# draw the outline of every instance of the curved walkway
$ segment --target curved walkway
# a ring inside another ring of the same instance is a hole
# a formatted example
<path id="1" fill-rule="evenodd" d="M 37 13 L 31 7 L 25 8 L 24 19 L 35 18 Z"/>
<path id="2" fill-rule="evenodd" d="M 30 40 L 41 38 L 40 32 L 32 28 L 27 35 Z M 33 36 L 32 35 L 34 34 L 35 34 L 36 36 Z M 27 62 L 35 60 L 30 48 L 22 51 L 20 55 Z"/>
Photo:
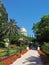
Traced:
<path id="1" fill-rule="evenodd" d="M 18 59 L 12 64 L 10 65 L 43 65 L 41 61 L 40 56 L 36 50 L 29 50 L 28 52 L 23 55 L 22 56 L 22 57 Z"/>

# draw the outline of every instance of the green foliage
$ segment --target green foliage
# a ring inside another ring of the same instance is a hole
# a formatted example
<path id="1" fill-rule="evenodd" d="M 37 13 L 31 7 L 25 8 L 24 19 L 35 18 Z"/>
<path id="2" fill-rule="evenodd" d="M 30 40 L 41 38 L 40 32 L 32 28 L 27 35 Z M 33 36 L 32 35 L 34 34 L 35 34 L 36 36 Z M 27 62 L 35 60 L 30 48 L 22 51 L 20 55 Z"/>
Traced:
<path id="1" fill-rule="evenodd" d="M 42 45 L 42 50 L 47 53 L 49 53 L 49 43 L 44 42 L 43 47 Z"/>
<path id="2" fill-rule="evenodd" d="M 11 40 L 17 40 L 16 35 L 18 34 L 18 30 L 19 28 L 15 22 L 15 20 L 14 19 L 10 19 L 9 26 L 9 39 L 11 44 Z"/>
<path id="3" fill-rule="evenodd" d="M 8 53 L 9 55 L 14 54 L 16 53 L 17 49 L 14 49 L 10 48 L 9 50 L 8 48 Z"/>
<path id="4" fill-rule="evenodd" d="M 39 26 L 40 22 L 37 22 L 37 23 L 33 25 L 32 29 L 35 34 L 39 31 L 38 24 Z"/>
<path id="5" fill-rule="evenodd" d="M 7 54 L 7 52 L 0 52 L 0 57 L 6 56 Z"/>
<path id="6" fill-rule="evenodd" d="M 33 37 L 26 36 L 28 37 L 26 38 L 30 41 L 28 42 L 32 42 L 33 38 Z"/>
<path id="7" fill-rule="evenodd" d="M 49 42 L 49 15 L 46 15 L 42 17 L 39 23 L 38 21 L 33 27 L 34 28 L 32 28 L 35 34 L 35 38 L 36 37 L 38 41 L 42 41 Z"/>
<path id="8" fill-rule="evenodd" d="M 27 45 L 23 44 L 21 46 L 22 50 L 26 49 Z"/>
<path id="9" fill-rule="evenodd" d="M 21 47 L 17 48 L 17 52 L 20 52 L 20 48 Z"/>
<path id="10" fill-rule="evenodd" d="M 33 38 L 31 37 L 25 36 L 22 34 L 15 34 L 17 35 L 13 35 L 13 37 L 11 39 L 11 44 L 15 44 L 19 45 L 19 39 L 22 38 L 23 38 L 23 43 L 26 44 L 29 42 L 31 42 Z"/>
<path id="11" fill-rule="evenodd" d="M 14 55 L 15 53 L 20 51 L 20 47 L 18 48 L 14 48 L 16 49 L 11 48 L 7 48 L 3 49 L 6 50 L 4 52 L 0 52 L 0 57 L 9 56 L 10 55 Z"/>
<path id="12" fill-rule="evenodd" d="M 8 15 L 5 8 L 4 7 L 3 3 L 0 2 L 1 7 L 0 8 L 0 15 L 1 13 L 0 18 L 0 43 L 3 42 L 4 44 L 3 39 L 7 36 L 7 32 L 8 24 L 7 26 L 8 22 L 7 23 L 8 19 Z"/>
<path id="13" fill-rule="evenodd" d="M 4 41 L 0 41 L 0 47 L 5 48 L 5 46 Z"/>
<path id="14" fill-rule="evenodd" d="M 0 3 L 0 7 L 1 5 L 0 10 L 0 43 L 3 44 L 1 42 L 5 43 L 4 40 L 4 39 L 9 38 L 9 40 L 10 44 L 13 39 L 15 41 L 16 40 L 17 42 L 18 38 L 15 37 L 17 36 L 18 37 L 16 34 L 20 33 L 19 32 L 19 26 L 18 28 L 17 24 L 14 19 L 10 19 L 10 22 L 8 22 L 8 15 L 5 8 L 3 3 L 1 1 Z M 0 45 L 0 47 L 1 47 L 1 46 Z"/>
<path id="15" fill-rule="evenodd" d="M 0 52 L 0 57 L 6 56 L 7 52 L 7 47 L 6 49 L 5 47 L 3 52 Z"/>
<path id="16" fill-rule="evenodd" d="M 0 62 L 0 65 L 4 65 L 4 62 Z"/>

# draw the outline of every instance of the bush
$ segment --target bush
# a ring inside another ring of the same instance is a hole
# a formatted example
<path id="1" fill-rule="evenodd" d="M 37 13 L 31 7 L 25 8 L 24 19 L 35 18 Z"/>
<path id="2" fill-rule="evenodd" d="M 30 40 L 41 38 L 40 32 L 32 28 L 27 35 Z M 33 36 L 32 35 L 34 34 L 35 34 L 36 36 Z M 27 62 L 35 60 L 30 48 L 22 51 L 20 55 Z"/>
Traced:
<path id="1" fill-rule="evenodd" d="M 44 52 L 49 54 L 49 43 L 44 42 L 43 47 L 42 45 L 42 49 Z"/>
<path id="2" fill-rule="evenodd" d="M 4 42 L 0 42 L 0 48 L 5 48 L 5 46 Z"/>
<path id="3" fill-rule="evenodd" d="M 22 50 L 26 49 L 27 45 L 23 44 L 22 43 L 20 47 Z"/>

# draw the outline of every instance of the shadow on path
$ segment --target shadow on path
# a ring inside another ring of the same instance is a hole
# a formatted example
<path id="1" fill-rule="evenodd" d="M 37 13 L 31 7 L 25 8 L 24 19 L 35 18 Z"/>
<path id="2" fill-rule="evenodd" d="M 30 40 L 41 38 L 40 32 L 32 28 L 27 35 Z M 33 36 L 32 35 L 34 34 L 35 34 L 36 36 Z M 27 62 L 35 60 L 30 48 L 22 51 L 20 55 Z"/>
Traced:
<path id="1" fill-rule="evenodd" d="M 18 64 L 23 65 L 43 65 L 43 63 L 41 61 L 40 57 L 38 53 L 35 49 L 34 47 L 33 49 L 29 50 L 26 54 L 22 55 L 22 57 L 15 61 L 12 65 L 20 65 Z"/>
<path id="2" fill-rule="evenodd" d="M 40 56 L 36 57 L 33 56 L 29 57 L 26 59 L 24 60 L 27 60 L 23 62 L 23 64 L 28 63 L 26 62 L 30 62 L 26 65 L 43 65 L 43 63 L 41 61 Z"/>

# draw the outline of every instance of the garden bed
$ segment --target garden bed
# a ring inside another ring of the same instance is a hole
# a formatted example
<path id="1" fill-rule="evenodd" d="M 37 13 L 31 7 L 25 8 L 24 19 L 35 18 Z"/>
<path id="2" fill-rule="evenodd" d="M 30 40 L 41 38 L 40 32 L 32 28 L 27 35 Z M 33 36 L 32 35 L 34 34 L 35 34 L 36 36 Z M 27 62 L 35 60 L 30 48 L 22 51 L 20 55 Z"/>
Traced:
<path id="1" fill-rule="evenodd" d="M 19 58 L 21 57 L 21 54 L 23 54 L 27 52 L 26 48 L 24 51 L 23 49 L 21 53 L 19 52 L 17 52 L 13 55 L 7 56 L 6 58 L 6 56 L 1 58 L 0 61 L 0 65 L 10 65 L 11 64 Z"/>
<path id="2" fill-rule="evenodd" d="M 38 51 L 38 52 L 40 55 L 42 61 L 44 65 L 49 65 L 49 60 L 47 56 L 43 51 L 39 50 Z"/>

